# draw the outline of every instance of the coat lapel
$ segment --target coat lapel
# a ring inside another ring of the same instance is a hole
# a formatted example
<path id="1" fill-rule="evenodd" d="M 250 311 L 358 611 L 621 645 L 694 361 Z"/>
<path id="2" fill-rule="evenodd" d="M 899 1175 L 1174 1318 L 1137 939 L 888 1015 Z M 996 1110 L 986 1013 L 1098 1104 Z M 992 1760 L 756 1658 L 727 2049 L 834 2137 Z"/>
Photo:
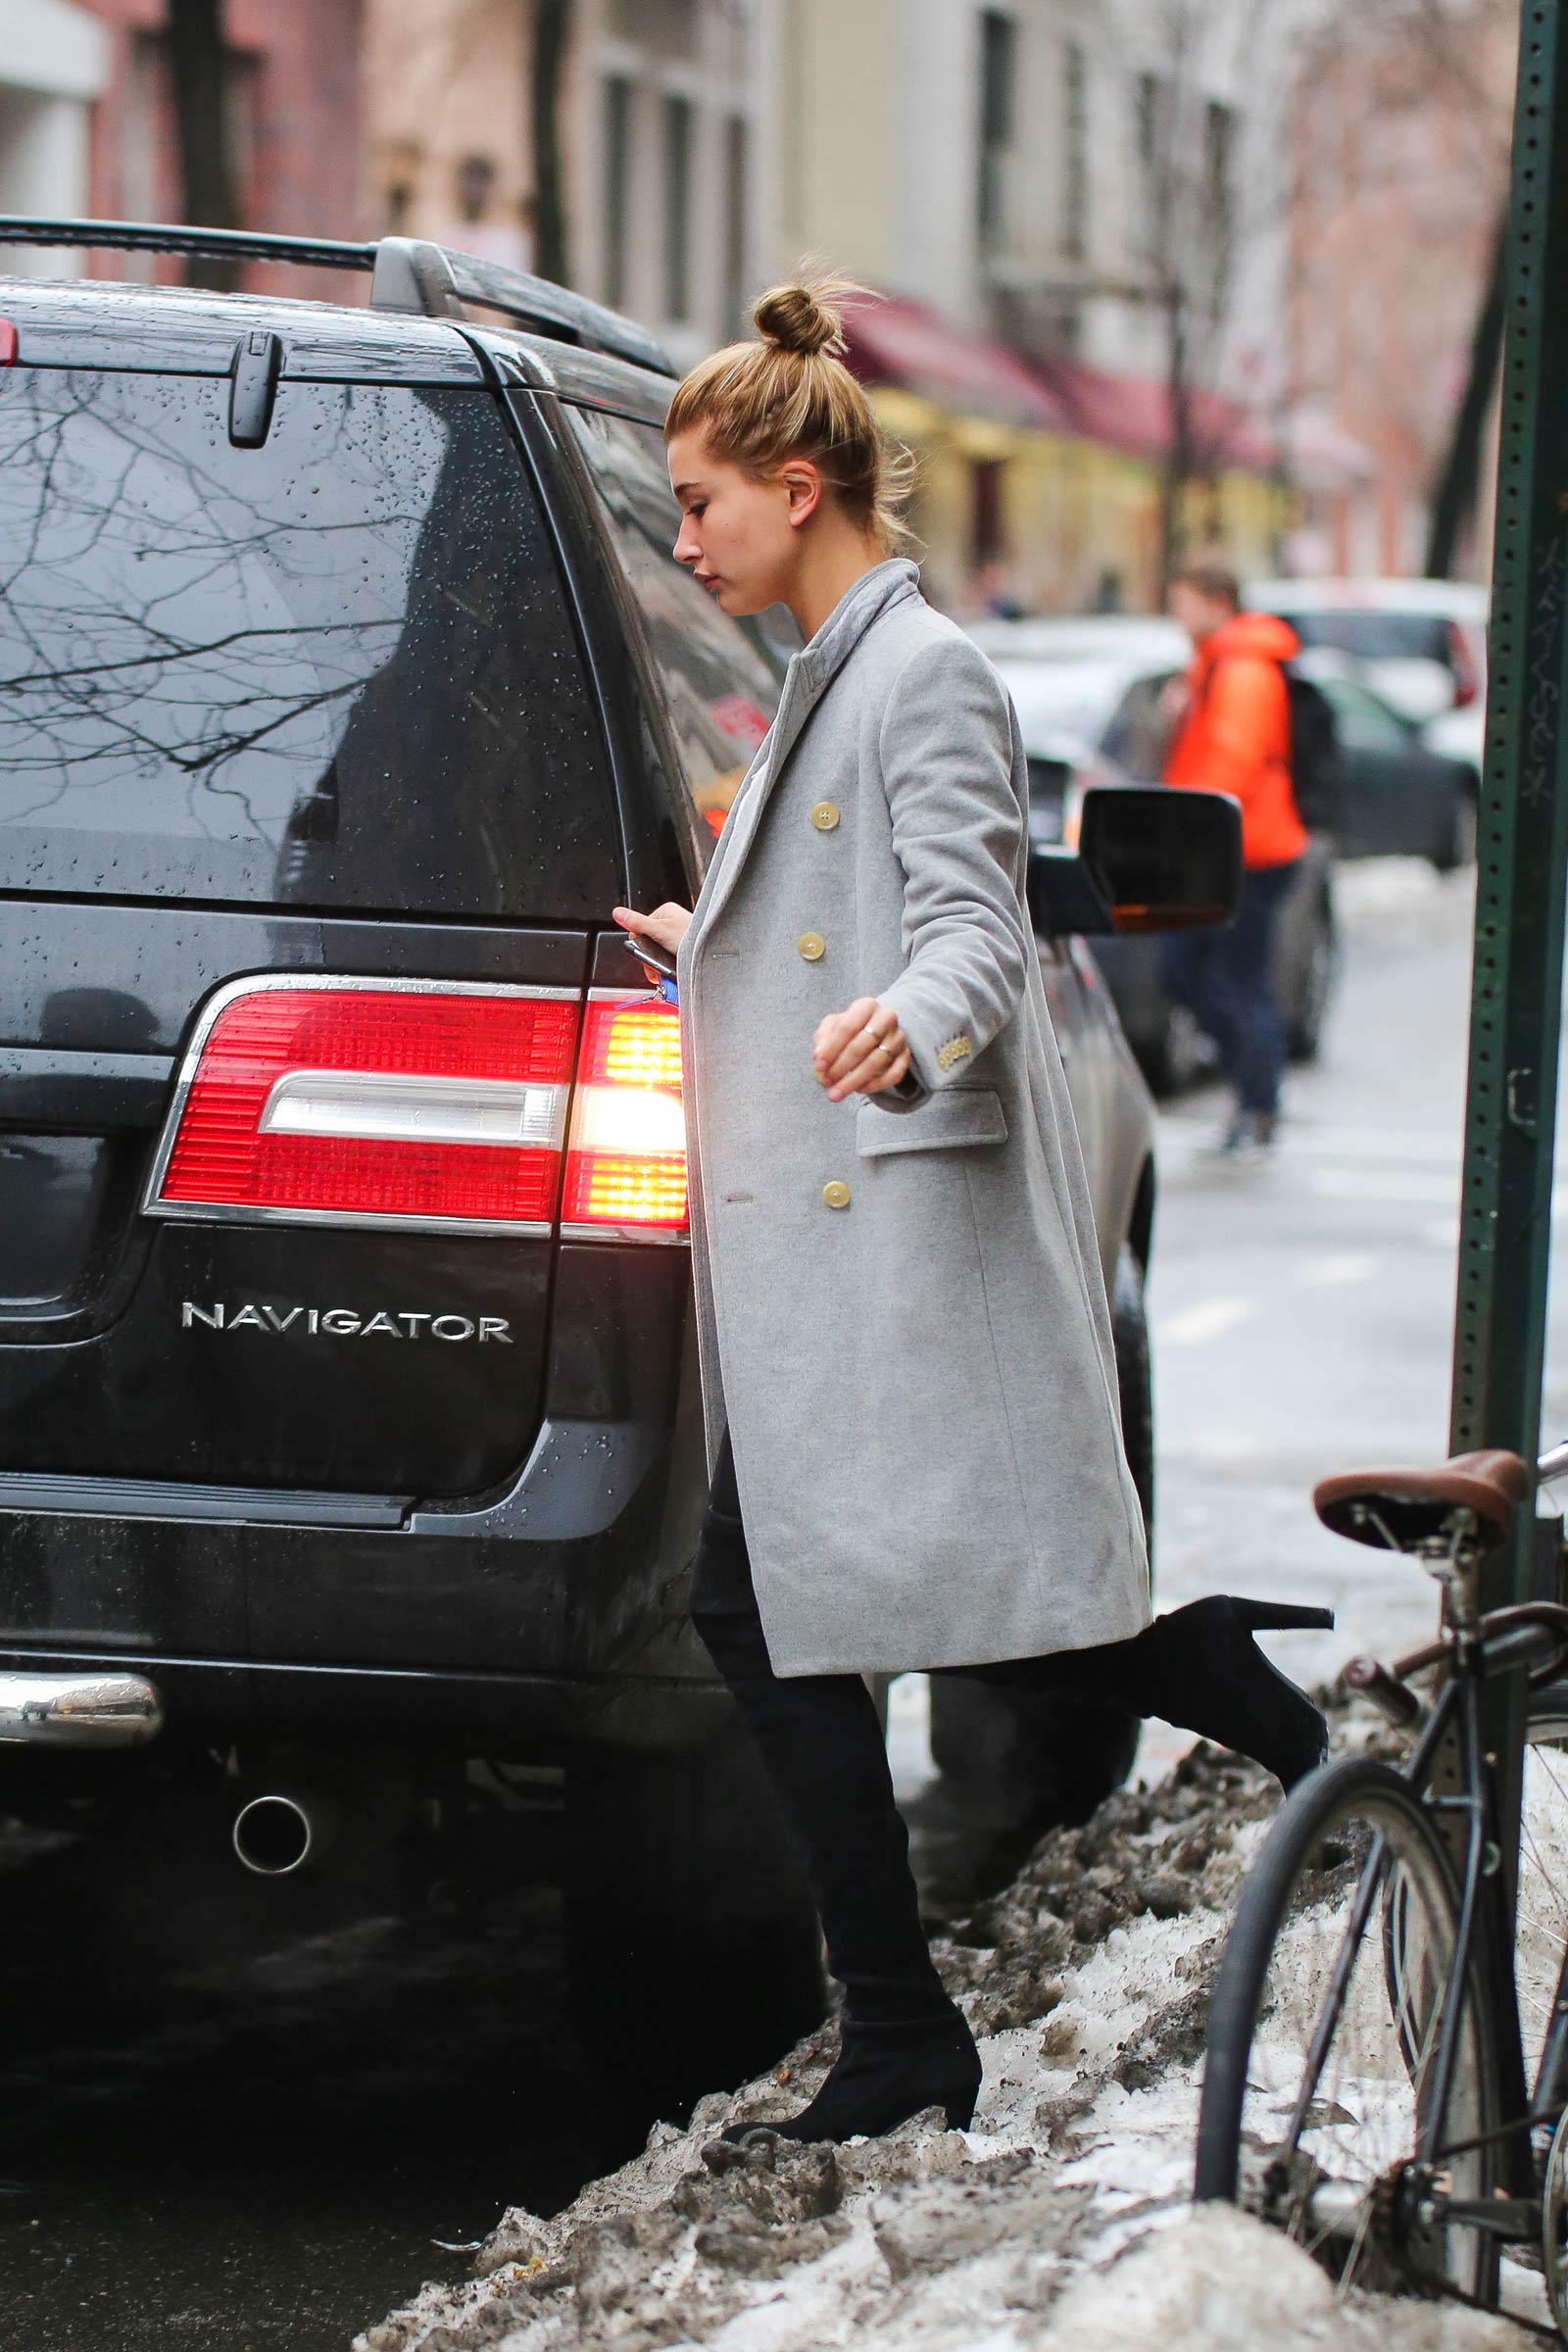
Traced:
<path id="1" fill-rule="evenodd" d="M 699 898 L 705 934 L 722 909 L 743 869 L 765 808 L 805 725 L 830 684 L 866 632 L 890 608 L 919 595 L 917 566 L 900 558 L 879 565 L 857 581 L 807 646 L 790 661 L 774 722 L 731 808 L 721 840 L 724 845 L 721 862 L 708 874 L 713 888 L 705 907 Z"/>

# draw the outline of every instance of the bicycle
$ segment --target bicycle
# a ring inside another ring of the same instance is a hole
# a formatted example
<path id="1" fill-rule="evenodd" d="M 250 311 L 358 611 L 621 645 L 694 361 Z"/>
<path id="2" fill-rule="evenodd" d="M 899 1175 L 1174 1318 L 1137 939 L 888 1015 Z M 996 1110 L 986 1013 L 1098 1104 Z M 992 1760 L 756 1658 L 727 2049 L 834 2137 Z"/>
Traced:
<path id="1" fill-rule="evenodd" d="M 1505 1543 L 1536 1488 L 1568 1474 L 1568 1445 L 1530 1467 L 1513 1453 L 1465 1454 L 1431 1470 L 1354 1473 L 1322 1481 L 1313 1496 L 1320 1518 L 1339 1534 L 1419 1559 L 1445 1587 L 1441 1638 L 1388 1668 L 1369 1658 L 1353 1659 L 1345 1676 L 1395 1725 L 1419 1735 L 1402 1768 L 1355 1756 L 1326 1763 L 1294 1790 L 1275 1821 L 1240 1900 L 1210 2001 L 1194 2195 L 1235 2203 L 1289 2231 L 1347 2286 L 1412 2287 L 1494 2306 L 1503 2249 L 1541 2264 L 1558 2331 L 1568 2340 L 1568 1960 L 1548 1847 L 1558 1838 L 1568 1863 L 1568 1688 L 1551 1688 L 1568 1655 L 1568 1608 L 1544 1599 L 1479 1613 L 1476 1583 L 1486 1555 Z M 1529 1671 L 1517 1942 L 1510 1935 L 1498 1829 L 1504 1774 L 1487 1742 L 1484 1691 L 1494 1675 Z M 1430 1699 L 1410 1685 L 1432 1667 L 1442 1671 Z"/>

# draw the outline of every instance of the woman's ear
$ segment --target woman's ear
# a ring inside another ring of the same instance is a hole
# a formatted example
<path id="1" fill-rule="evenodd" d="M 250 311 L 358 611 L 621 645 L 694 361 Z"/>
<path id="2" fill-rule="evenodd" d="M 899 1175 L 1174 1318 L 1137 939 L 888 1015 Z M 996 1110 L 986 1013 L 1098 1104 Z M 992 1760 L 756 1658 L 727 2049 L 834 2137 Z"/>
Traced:
<path id="1" fill-rule="evenodd" d="M 792 527 L 799 527 L 808 520 L 820 505 L 823 489 L 822 478 L 818 469 L 809 460 L 798 459 L 787 462 L 781 469 L 779 477 L 785 487 L 787 499 L 787 520 Z"/>

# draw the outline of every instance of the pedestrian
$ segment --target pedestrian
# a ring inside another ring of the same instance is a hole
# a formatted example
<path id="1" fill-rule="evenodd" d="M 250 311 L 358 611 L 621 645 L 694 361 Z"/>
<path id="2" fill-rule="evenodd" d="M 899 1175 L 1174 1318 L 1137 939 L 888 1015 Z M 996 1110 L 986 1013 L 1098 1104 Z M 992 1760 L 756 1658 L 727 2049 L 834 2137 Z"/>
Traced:
<path id="1" fill-rule="evenodd" d="M 621 926 L 676 952 L 699 1355 L 711 1490 L 693 1570 L 691 1609 L 804 1848 L 845 2011 L 842 2053 L 810 2106 L 774 2130 L 800 2141 L 881 2132 L 933 2104 L 966 2127 L 982 2078 L 972 2034 L 930 1962 L 867 1671 L 951 1670 L 1158 1715 L 1251 1754 L 1291 1784 L 1323 1755 L 1323 1717 L 1254 1647 L 1253 1629 L 1329 1624 L 1329 1613 L 1212 1597 L 1150 1623 L 1145 1531 L 1120 1434 L 1109 1321 L 1082 1162 L 1025 906 L 1028 779 L 1016 722 L 1001 681 L 971 641 L 924 602 L 897 516 L 902 481 L 862 391 L 841 363 L 840 286 L 794 284 L 766 294 L 753 312 L 759 335 L 699 365 L 677 389 L 665 428 L 672 484 L 684 514 L 674 551 L 727 614 L 790 609 L 807 642 L 791 662 L 775 720 L 735 798 L 694 908 L 613 909 Z"/>
<path id="2" fill-rule="evenodd" d="M 1213 1152 L 1231 1160 L 1265 1157 L 1276 1138 L 1285 1047 L 1272 971 L 1280 912 L 1309 840 L 1293 793 L 1291 706 L 1284 666 L 1300 649 L 1290 625 L 1271 614 L 1242 612 L 1239 580 L 1224 564 L 1203 563 L 1179 569 L 1168 590 L 1168 611 L 1189 632 L 1195 652 L 1180 703 L 1180 719 L 1164 771 L 1167 785 L 1230 793 L 1242 806 L 1244 883 L 1237 918 L 1229 928 L 1170 936 L 1163 947 L 1166 987 L 1218 1046 L 1223 1073 L 1235 1091 L 1235 1109 Z"/>

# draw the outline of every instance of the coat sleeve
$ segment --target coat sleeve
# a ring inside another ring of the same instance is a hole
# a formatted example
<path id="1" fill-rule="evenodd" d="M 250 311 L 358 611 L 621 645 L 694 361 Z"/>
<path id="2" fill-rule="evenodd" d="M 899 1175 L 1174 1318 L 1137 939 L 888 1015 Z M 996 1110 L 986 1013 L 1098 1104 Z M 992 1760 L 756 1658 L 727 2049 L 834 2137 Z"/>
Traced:
<path id="1" fill-rule="evenodd" d="M 1012 1016 L 1023 992 L 1033 938 L 1016 881 L 1024 852 L 1026 817 L 1013 778 L 1012 723 L 1005 691 L 978 648 L 959 639 L 919 649 L 896 679 L 879 738 L 882 782 L 891 816 L 893 845 L 905 875 L 902 927 L 906 966 L 878 996 L 896 1014 L 909 1044 L 911 1070 L 902 1086 L 869 1098 L 889 1108 L 908 1109 L 956 1079 Z"/>

